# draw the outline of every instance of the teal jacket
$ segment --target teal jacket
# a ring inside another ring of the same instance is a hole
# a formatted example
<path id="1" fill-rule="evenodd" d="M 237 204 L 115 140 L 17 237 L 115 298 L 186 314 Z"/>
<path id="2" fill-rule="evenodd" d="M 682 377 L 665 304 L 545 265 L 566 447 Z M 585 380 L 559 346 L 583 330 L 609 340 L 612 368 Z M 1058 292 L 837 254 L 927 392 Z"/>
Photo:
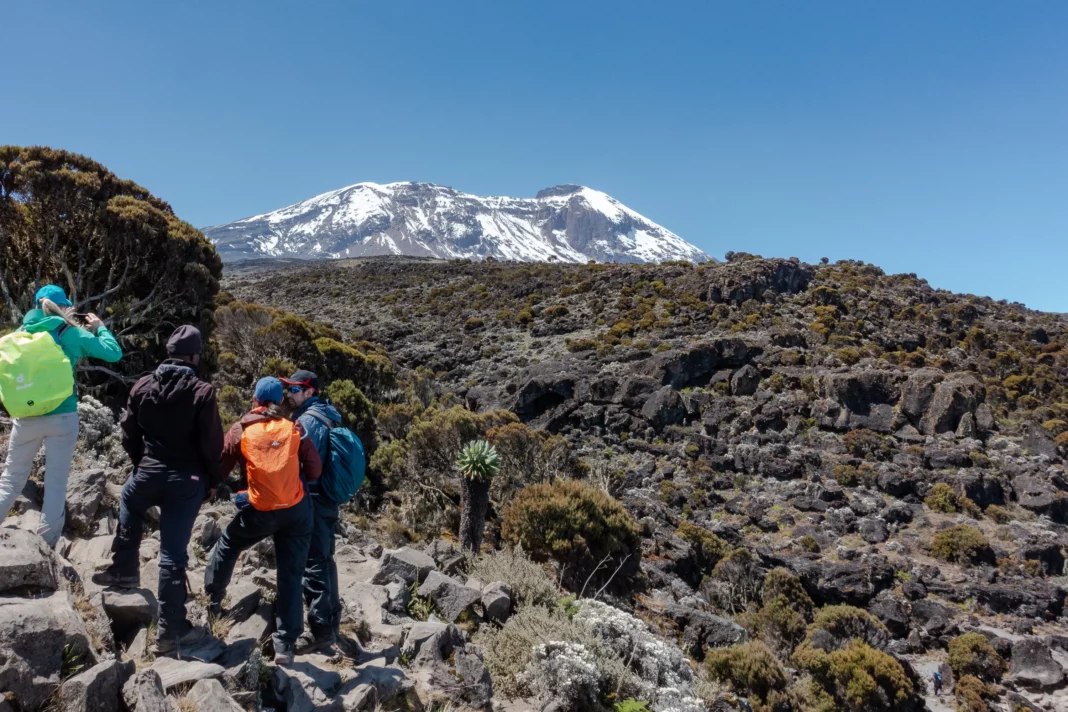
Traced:
<path id="1" fill-rule="evenodd" d="M 70 361 L 73 369 L 76 369 L 79 359 L 86 357 L 98 359 L 108 363 L 118 362 L 122 356 L 121 348 L 111 332 L 102 325 L 94 335 L 86 329 L 69 326 L 61 332 L 57 331 L 66 324 L 62 317 L 47 315 L 40 309 L 33 309 L 26 314 L 23 320 L 23 329 L 30 333 L 51 332 Z M 53 415 L 77 412 L 77 385 L 71 395 L 48 415 Z"/>

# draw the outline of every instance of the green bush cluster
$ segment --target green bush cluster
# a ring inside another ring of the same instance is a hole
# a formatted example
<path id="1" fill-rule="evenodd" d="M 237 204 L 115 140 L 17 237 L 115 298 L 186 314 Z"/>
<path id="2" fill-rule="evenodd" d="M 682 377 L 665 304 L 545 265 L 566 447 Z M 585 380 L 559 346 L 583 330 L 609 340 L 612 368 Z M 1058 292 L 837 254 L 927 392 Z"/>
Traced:
<path id="1" fill-rule="evenodd" d="M 985 700 L 995 700 L 1000 696 L 996 686 L 986 683 L 972 675 L 965 675 L 957 680 L 954 691 L 955 700 L 958 712 L 989 712 L 990 708 Z"/>
<path id="2" fill-rule="evenodd" d="M 730 547 L 728 543 L 713 533 L 691 522 L 683 520 L 676 531 L 676 535 L 691 545 L 697 556 L 699 567 L 703 570 L 708 570 L 715 566 L 720 560 L 729 553 Z"/>
<path id="3" fill-rule="evenodd" d="M 943 561 L 968 564 L 975 564 L 983 562 L 993 562 L 994 555 L 989 543 L 983 534 L 977 528 L 964 524 L 959 524 L 943 530 L 937 533 L 932 540 L 931 555 Z"/>
<path id="4" fill-rule="evenodd" d="M 788 682 L 786 674 L 774 653 L 762 641 L 751 641 L 744 644 L 725 649 L 710 651 L 706 659 L 706 665 L 711 676 L 715 679 L 728 684 L 738 693 L 754 700 L 760 705 L 770 705 L 785 692 Z"/>
<path id="5" fill-rule="evenodd" d="M 971 675 L 986 682 L 998 682 L 1008 669 L 1008 665 L 994 649 L 987 638 L 980 633 L 966 633 L 951 640 L 948 645 L 949 665 L 958 679 Z"/>
<path id="6" fill-rule="evenodd" d="M 819 708 L 857 712 L 902 712 L 913 709 L 916 702 L 915 690 L 911 680 L 900 663 L 890 655 L 874 648 L 861 640 L 853 639 L 840 649 L 827 652 L 823 649 L 802 645 L 794 655 L 794 663 L 812 676 L 813 694 Z"/>
<path id="7" fill-rule="evenodd" d="M 958 499 L 956 494 L 951 486 L 943 482 L 939 482 L 933 485 L 933 486 L 924 500 L 925 504 L 934 511 L 945 513 L 953 513 L 958 511 Z"/>
<path id="8" fill-rule="evenodd" d="M 505 541 L 522 547 L 536 561 L 552 560 L 564 567 L 564 584 L 573 589 L 582 586 L 592 574 L 594 581 L 606 581 L 619 567 L 616 582 L 637 570 L 640 556 L 639 548 L 640 540 L 638 524 L 619 502 L 604 492 L 580 482 L 565 480 L 551 483 L 533 485 L 520 491 L 504 511 L 501 533 Z"/>

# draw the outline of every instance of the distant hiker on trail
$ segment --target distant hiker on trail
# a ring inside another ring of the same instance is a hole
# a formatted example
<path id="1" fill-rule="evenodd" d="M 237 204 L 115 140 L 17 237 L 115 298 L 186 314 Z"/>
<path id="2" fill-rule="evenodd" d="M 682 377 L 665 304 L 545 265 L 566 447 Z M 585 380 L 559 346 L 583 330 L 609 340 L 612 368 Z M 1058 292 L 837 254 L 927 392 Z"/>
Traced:
<path id="1" fill-rule="evenodd" d="M 21 329 L 0 339 L 0 397 L 13 420 L 4 472 L 0 479 L 0 521 L 5 518 L 27 482 L 35 458 L 43 442 L 46 449 L 43 508 L 37 533 L 53 548 L 61 536 L 65 520 L 66 487 L 79 429 L 78 400 L 73 374 L 80 358 L 89 357 L 112 363 L 121 360 L 122 351 L 114 336 L 95 314 L 87 314 L 80 320 L 62 287 L 50 284 L 40 288 L 35 295 L 35 308 L 26 313 Z"/>
<path id="2" fill-rule="evenodd" d="M 135 468 L 122 489 L 118 529 L 112 547 L 112 565 L 91 578 L 96 585 L 135 588 L 140 586 L 140 552 L 146 512 L 152 506 L 160 506 L 160 548 L 158 596 L 160 610 L 156 652 L 164 654 L 195 644 L 207 635 L 205 627 L 192 625 L 185 616 L 187 551 L 194 522 L 203 502 L 223 478 L 220 466 L 224 437 L 214 387 L 196 375 L 202 348 L 202 334 L 192 326 L 178 326 L 167 342 L 168 358 L 151 374 L 140 379 L 131 390 L 126 409 L 121 419 L 122 443 Z"/>
<path id="3" fill-rule="evenodd" d="M 313 482 L 321 476 L 321 463 L 319 455 L 301 425 L 285 419 L 279 407 L 284 395 L 282 382 L 267 376 L 256 383 L 253 409 L 232 426 L 226 437 L 222 463 L 223 475 L 229 474 L 235 464 L 242 464 L 249 488 L 235 497 L 239 512 L 225 530 L 212 552 L 205 575 L 205 590 L 211 598 L 211 613 L 222 615 L 222 604 L 239 554 L 269 536 L 273 538 L 277 568 L 276 632 L 273 637 L 276 664 L 288 664 L 293 661 L 295 644 L 303 631 L 303 607 L 301 597 L 301 583 L 313 532 L 312 498 L 305 496 L 304 482 Z"/>
<path id="4" fill-rule="evenodd" d="M 335 534 L 340 505 L 320 489 L 319 482 L 310 482 L 308 490 L 313 506 L 314 522 L 312 538 L 303 580 L 303 596 L 308 608 L 308 629 L 296 643 L 297 655 L 327 648 L 336 642 L 341 610 L 335 554 Z M 316 449 L 322 462 L 327 463 L 330 428 L 341 425 L 342 418 L 336 408 L 320 397 L 320 384 L 315 373 L 305 370 L 298 370 L 288 379 L 281 379 L 287 390 L 286 400 L 293 409 L 292 419 L 299 424 Z"/>
<path id="5" fill-rule="evenodd" d="M 934 694 L 937 696 L 941 696 L 943 687 L 943 679 L 941 673 L 938 671 L 934 671 L 932 678 L 934 690 Z"/>

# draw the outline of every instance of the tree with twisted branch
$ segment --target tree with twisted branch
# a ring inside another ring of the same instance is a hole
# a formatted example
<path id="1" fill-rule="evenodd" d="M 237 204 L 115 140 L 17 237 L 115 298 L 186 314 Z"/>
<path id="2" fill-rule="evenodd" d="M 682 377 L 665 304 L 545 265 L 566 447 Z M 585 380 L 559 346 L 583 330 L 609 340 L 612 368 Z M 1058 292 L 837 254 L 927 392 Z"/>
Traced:
<path id="1" fill-rule="evenodd" d="M 193 324 L 210 335 L 212 307 L 223 265 L 210 242 L 194 227 L 176 217 L 171 207 L 141 186 L 119 178 L 94 160 L 70 152 L 44 147 L 0 146 L 0 321 L 13 328 L 32 305 L 33 295 L 40 285 L 51 282 L 64 286 L 77 312 L 95 312 L 101 316 L 129 354 L 113 370 L 97 366 L 81 366 L 96 385 L 115 386 L 153 368 L 164 355 L 167 335 L 179 324 Z"/>

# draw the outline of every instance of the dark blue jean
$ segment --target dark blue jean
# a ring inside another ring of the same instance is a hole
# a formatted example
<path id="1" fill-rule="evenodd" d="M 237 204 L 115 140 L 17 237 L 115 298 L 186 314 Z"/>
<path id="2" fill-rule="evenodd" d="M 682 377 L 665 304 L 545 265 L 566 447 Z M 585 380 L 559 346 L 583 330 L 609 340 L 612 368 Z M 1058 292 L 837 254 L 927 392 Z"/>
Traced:
<path id="1" fill-rule="evenodd" d="M 193 525 L 206 493 L 206 478 L 200 473 L 154 472 L 146 473 L 136 467 L 123 487 L 120 505 L 119 528 L 113 543 L 113 570 L 123 575 L 138 575 L 140 570 L 139 552 L 143 536 L 146 511 L 153 506 L 160 506 L 159 617 L 159 636 L 163 638 L 183 635 L 190 627 L 185 612 L 187 551 Z"/>
<path id="2" fill-rule="evenodd" d="M 205 575 L 205 590 L 214 602 L 220 602 L 224 599 L 238 556 L 242 552 L 268 537 L 273 537 L 276 559 L 277 583 L 275 647 L 291 647 L 303 631 L 303 603 L 301 597 L 301 583 L 307 560 L 312 535 L 313 521 L 311 498 L 306 496 L 294 506 L 273 511 L 259 511 L 252 507 L 241 510 L 228 526 L 213 549 Z"/>
<path id="3" fill-rule="evenodd" d="M 341 607 L 338 586 L 338 577 L 335 556 L 335 533 L 339 515 L 339 505 L 324 494 L 315 492 L 317 488 L 310 488 L 314 514 L 313 530 L 306 568 L 304 572 L 303 591 L 304 599 L 308 606 L 308 621 L 311 632 L 318 637 L 333 630 L 339 624 Z"/>

